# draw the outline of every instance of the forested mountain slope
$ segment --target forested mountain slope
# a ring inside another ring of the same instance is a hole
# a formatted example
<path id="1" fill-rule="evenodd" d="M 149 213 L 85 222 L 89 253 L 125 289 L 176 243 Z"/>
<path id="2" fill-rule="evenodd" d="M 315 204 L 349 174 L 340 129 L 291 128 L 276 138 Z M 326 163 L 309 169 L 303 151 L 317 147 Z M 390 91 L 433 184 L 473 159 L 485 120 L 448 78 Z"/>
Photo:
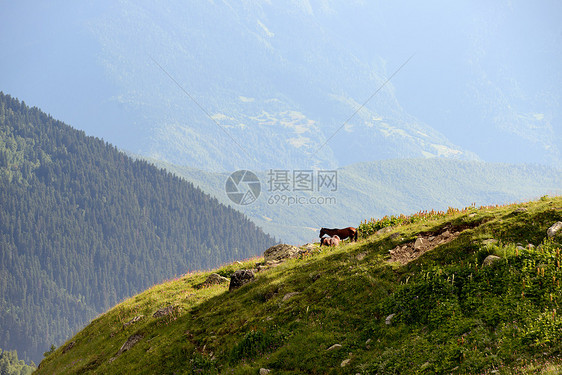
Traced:
<path id="1" fill-rule="evenodd" d="M 5 375 L 30 375 L 36 368 L 34 364 L 30 365 L 25 364 L 24 361 L 18 359 L 17 353 L 14 351 L 5 351 L 3 352 L 0 348 L 0 374 Z"/>
<path id="2" fill-rule="evenodd" d="M 251 257 L 261 252 L 275 241 L 242 214 L 224 206 L 191 184 L 144 161 L 135 161 L 102 140 L 88 136 L 7 95 L 0 93 L 0 347 L 7 350 L 16 349 L 21 358 L 39 361 L 43 352 L 52 344 L 58 344 L 97 314 L 124 298 L 162 281 L 195 269 L 206 269 L 229 261 Z"/>

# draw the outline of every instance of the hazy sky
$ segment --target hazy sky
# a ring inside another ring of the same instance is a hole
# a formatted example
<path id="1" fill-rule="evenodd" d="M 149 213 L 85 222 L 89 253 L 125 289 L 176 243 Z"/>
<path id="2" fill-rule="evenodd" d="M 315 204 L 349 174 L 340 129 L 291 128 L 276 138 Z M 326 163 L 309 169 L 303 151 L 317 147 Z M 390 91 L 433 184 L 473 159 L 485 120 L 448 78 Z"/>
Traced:
<path id="1" fill-rule="evenodd" d="M 562 146 L 561 116 L 562 58 L 562 1 L 399 1 L 395 2 L 291 1 L 266 3 L 248 1 L 228 6 L 216 1 L 214 5 L 224 20 L 255 33 L 259 27 L 268 34 L 271 48 L 288 60 L 292 59 L 291 45 L 280 45 L 284 34 L 300 30 L 299 42 L 325 46 L 335 45 L 345 58 L 358 60 L 365 69 L 377 69 L 377 76 L 387 77 L 414 53 L 414 58 L 388 84 L 403 110 L 444 135 L 451 141 L 489 161 L 536 162 L 559 163 Z M 119 61 L 107 61 L 124 57 L 104 55 L 108 47 L 95 31 L 116 20 L 116 8 L 121 12 L 123 24 L 157 16 L 149 12 L 139 17 L 126 2 L 0 1 L 0 89 L 44 110 L 76 127 L 117 142 L 125 136 L 114 124 L 127 122 L 132 115 L 114 101 L 117 96 L 125 98 L 138 88 L 119 86 L 128 72 L 113 70 L 107 66 L 119 67 Z M 232 36 L 211 18 L 193 19 L 191 8 L 206 9 L 211 6 L 189 2 L 186 9 L 167 9 L 169 3 L 164 2 L 155 8 L 162 11 L 153 27 L 198 22 L 197 31 L 204 34 L 223 33 L 196 48 L 215 48 L 211 43 L 217 40 L 248 48 L 233 31 Z M 363 76 L 343 75 L 344 79 L 333 84 L 332 90 L 347 91 L 359 103 L 377 89 L 375 82 L 365 81 Z M 197 76 L 208 80 L 229 68 L 229 61 L 225 59 L 198 68 Z M 183 40 L 180 34 L 164 30 L 185 53 L 194 47 Z M 147 34 L 138 40 L 146 46 L 166 45 L 167 41 L 150 38 L 158 34 Z M 246 83 L 231 76 L 224 83 L 245 87 Z M 322 71 L 322 66 L 303 66 L 301 70 Z M 248 50 L 248 59 L 268 51 Z M 334 76 L 327 72 L 326 87 Z M 529 147 L 525 153 L 513 151 L 522 147 Z M 133 82 L 143 77 L 129 77 Z M 376 96 L 370 105 L 376 107 Z M 97 119 L 95 127 L 88 122 Z M 167 59 L 177 59 L 172 53 Z"/>

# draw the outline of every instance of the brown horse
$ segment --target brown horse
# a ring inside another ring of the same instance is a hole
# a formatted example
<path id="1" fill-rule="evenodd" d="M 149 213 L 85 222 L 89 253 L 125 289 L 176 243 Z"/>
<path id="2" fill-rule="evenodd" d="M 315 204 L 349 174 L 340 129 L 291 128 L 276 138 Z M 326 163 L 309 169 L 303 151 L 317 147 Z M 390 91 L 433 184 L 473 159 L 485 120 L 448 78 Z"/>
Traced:
<path id="1" fill-rule="evenodd" d="M 350 238 L 351 241 L 357 241 L 357 235 L 358 237 L 357 229 L 353 227 L 348 227 L 346 228 L 341 229 L 335 228 L 331 229 L 325 228 L 321 228 L 320 233 L 320 238 L 321 240 L 324 235 L 332 236 L 337 235 L 342 240 L 347 239 L 345 238 Z"/>
<path id="2" fill-rule="evenodd" d="M 327 246 L 331 246 L 333 247 L 338 246 L 340 241 L 340 237 L 336 235 L 332 236 L 334 237 L 325 237 L 321 239 L 320 243 L 320 247 L 323 245 Z"/>

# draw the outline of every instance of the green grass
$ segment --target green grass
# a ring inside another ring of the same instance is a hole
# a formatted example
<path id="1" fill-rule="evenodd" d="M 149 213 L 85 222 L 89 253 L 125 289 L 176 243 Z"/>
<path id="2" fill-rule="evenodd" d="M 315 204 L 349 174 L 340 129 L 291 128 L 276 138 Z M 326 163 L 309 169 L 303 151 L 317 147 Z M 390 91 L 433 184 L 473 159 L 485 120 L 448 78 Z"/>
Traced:
<path id="1" fill-rule="evenodd" d="M 546 229 L 556 221 L 562 221 L 562 197 L 546 198 L 530 203 L 452 212 L 398 225 L 387 233 L 372 235 L 355 243 L 327 249 L 258 273 L 255 281 L 229 293 L 227 284 L 195 289 L 211 272 L 193 273 L 154 287 L 121 303 L 98 318 L 41 362 L 37 374 L 140 374 L 257 374 L 261 367 L 271 369 L 273 374 L 418 374 L 449 373 L 552 374 L 562 372 L 562 318 L 559 313 L 562 301 L 560 237 L 545 242 Z M 406 266 L 389 263 L 389 250 L 399 244 L 414 240 L 419 233 L 436 232 L 447 225 L 468 228 L 457 238 L 430 251 Z M 237 269 L 253 268 L 258 258 L 223 266 L 214 272 L 228 276 Z M 135 333 L 143 337 L 133 348 L 114 358 L 122 345 Z M 155 319 L 152 313 L 165 306 L 175 306 L 171 315 Z M 482 267 L 482 260 L 491 253 L 502 257 L 490 267 Z M 142 319 L 125 327 L 125 323 L 141 314 Z M 483 240 L 494 238 L 497 243 L 485 245 Z M 385 322 L 389 314 L 395 314 L 389 326 Z M 341 348 L 327 351 L 334 344 L 340 344 Z M 71 342 L 76 342 L 69 350 L 64 350 Z M 522 206 L 528 210 L 516 212 Z"/>

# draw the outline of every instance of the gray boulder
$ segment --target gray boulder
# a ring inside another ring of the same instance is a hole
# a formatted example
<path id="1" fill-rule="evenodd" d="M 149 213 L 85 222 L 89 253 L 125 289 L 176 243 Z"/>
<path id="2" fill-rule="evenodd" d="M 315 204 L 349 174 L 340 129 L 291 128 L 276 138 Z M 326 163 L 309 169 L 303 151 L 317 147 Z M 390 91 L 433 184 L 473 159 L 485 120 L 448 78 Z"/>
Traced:
<path id="1" fill-rule="evenodd" d="M 299 292 L 292 292 L 285 294 L 283 298 L 282 297 L 282 301 L 286 301 L 291 298 L 301 293 Z"/>
<path id="2" fill-rule="evenodd" d="M 123 324 L 123 328 L 127 328 L 126 327 L 139 321 L 144 318 L 144 315 L 140 315 L 135 317 L 129 321 Z"/>
<path id="3" fill-rule="evenodd" d="M 298 257 L 302 250 L 297 247 L 291 245 L 285 244 L 278 244 L 267 249 L 264 253 L 264 261 L 278 261 Z"/>
<path id="4" fill-rule="evenodd" d="M 548 238 L 553 238 L 562 228 L 562 222 L 559 221 L 554 224 L 549 228 L 548 227 L 547 234 Z"/>
<path id="5" fill-rule="evenodd" d="M 141 334 L 135 334 L 131 336 L 127 339 L 127 340 L 121 347 L 117 353 L 114 357 L 110 358 L 109 363 L 113 362 L 116 358 L 124 352 L 130 349 L 145 337 Z"/>
<path id="6" fill-rule="evenodd" d="M 229 292 L 240 287 L 252 281 L 255 277 L 254 272 L 251 270 L 236 270 L 231 276 L 229 288 Z"/>
<path id="7" fill-rule="evenodd" d="M 493 264 L 495 262 L 501 259 L 500 257 L 493 255 L 488 255 L 484 260 L 482 264 L 484 266 L 489 266 Z"/>
<path id="8" fill-rule="evenodd" d="M 169 305 L 169 306 L 162 308 L 154 312 L 153 316 L 154 318 L 158 318 L 172 314 L 176 310 L 178 310 L 178 306 Z"/>
<path id="9" fill-rule="evenodd" d="M 385 320 L 385 324 L 387 325 L 391 325 L 392 323 L 392 321 L 396 314 L 394 313 L 389 315 L 388 315 Z"/>
<path id="10" fill-rule="evenodd" d="M 225 283 L 229 283 L 229 279 L 220 275 L 216 273 L 211 273 L 203 283 L 195 285 L 194 288 L 198 289 L 211 286 Z"/>
<path id="11" fill-rule="evenodd" d="M 63 348 L 63 354 L 64 354 L 70 350 L 76 345 L 76 341 L 73 341 L 71 342 Z"/>
<path id="12" fill-rule="evenodd" d="M 343 348 L 341 344 L 334 344 L 328 348 L 327 351 L 335 350 Z"/>

